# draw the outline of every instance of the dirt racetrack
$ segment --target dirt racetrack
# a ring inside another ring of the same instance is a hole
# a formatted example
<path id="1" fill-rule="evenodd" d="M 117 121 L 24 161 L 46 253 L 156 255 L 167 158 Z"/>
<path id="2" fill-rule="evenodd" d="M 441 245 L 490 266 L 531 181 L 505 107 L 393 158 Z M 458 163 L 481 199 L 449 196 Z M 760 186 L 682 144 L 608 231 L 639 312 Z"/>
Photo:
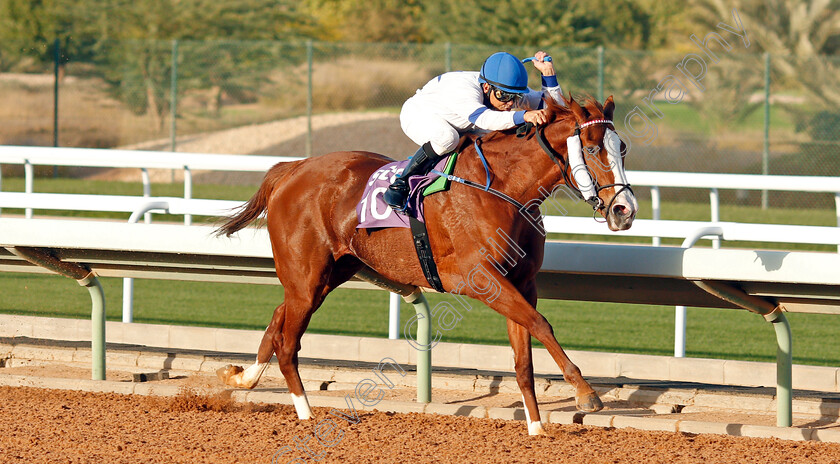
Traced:
<path id="1" fill-rule="evenodd" d="M 288 446 L 286 455 L 278 456 L 274 462 L 342 462 L 377 463 L 685 463 L 840 463 L 840 444 L 644 431 L 569 425 L 546 424 L 548 436 L 528 437 L 523 422 L 433 415 L 359 412 L 357 424 L 329 415 L 327 409 L 315 407 L 316 421 L 298 422 L 292 406 L 235 403 L 221 396 L 207 396 L 185 391 L 180 396 L 165 398 L 0 386 L 0 463 L 269 463 L 281 448 Z M 323 427 L 316 438 L 316 423 L 325 418 L 333 418 L 333 428 Z M 307 457 L 304 451 L 294 449 L 296 439 L 308 446 L 314 456 Z"/>

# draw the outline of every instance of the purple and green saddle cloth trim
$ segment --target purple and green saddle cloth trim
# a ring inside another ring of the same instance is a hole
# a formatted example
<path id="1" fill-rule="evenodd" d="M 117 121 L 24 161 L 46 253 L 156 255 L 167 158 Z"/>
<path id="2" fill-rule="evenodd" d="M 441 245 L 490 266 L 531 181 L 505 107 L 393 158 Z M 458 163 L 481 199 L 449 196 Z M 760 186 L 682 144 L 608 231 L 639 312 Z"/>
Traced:
<path id="1" fill-rule="evenodd" d="M 432 194 L 447 190 L 450 184 L 449 180 L 445 177 L 433 172 L 424 175 L 412 176 L 408 178 L 409 192 L 407 209 L 405 213 L 398 213 L 384 202 L 383 195 L 385 191 L 389 186 L 403 171 L 410 160 L 405 160 L 391 163 L 384 165 L 370 176 L 361 199 L 356 207 L 357 216 L 359 223 L 356 228 L 377 228 L 400 227 L 409 228 L 409 216 L 416 217 L 419 221 L 424 221 L 423 205 L 423 198 Z M 451 174 L 454 168 L 458 153 L 454 153 L 439 160 L 432 168 L 435 171 Z"/>

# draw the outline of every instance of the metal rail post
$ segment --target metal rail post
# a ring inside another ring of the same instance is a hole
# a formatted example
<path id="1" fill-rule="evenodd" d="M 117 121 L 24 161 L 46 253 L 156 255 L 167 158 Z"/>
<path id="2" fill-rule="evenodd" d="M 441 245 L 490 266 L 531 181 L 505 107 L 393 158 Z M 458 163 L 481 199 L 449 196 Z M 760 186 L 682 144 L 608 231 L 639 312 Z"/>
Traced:
<path id="1" fill-rule="evenodd" d="M 34 193 L 34 167 L 32 163 L 27 159 L 24 164 L 25 187 L 24 190 L 27 193 Z M 33 208 L 25 208 L 25 219 L 33 219 Z"/>
<path id="2" fill-rule="evenodd" d="M 675 330 L 674 353 L 674 357 L 685 357 L 686 324 L 687 318 L 687 313 L 686 306 L 675 306 Z M 713 235 L 719 237 L 723 235 L 723 230 L 719 227 L 706 227 L 698 230 L 686 237 L 680 248 L 689 248 L 693 247 L 695 243 L 703 237 L 709 235 Z"/>
<path id="3" fill-rule="evenodd" d="M 26 247 L 5 247 L 9 252 L 33 264 L 43 267 L 66 277 L 74 279 L 82 286 L 88 288 L 92 300 L 91 325 L 92 380 L 105 380 L 106 367 L 105 356 L 105 299 L 103 289 L 95 274 L 89 269 L 77 263 L 63 262 L 46 249 Z"/>
<path id="4" fill-rule="evenodd" d="M 172 50 L 170 88 L 170 151 L 175 152 L 176 150 L 177 138 L 177 77 L 178 71 L 177 67 L 178 63 L 178 39 L 172 41 Z M 172 180 L 174 183 L 174 170 L 171 171 Z"/>
<path id="5" fill-rule="evenodd" d="M 605 72 L 604 47 L 602 46 L 597 46 L 598 67 L 597 74 L 598 84 L 597 90 L 598 98 L 599 103 L 604 101 L 604 70 Z"/>
<path id="6" fill-rule="evenodd" d="M 307 67 L 307 88 L 306 115 L 307 127 L 305 141 L 305 157 L 311 157 L 313 148 L 312 146 L 313 140 L 312 128 L 313 108 L 313 57 L 314 53 L 313 40 L 308 40 L 306 43 Z"/>
<path id="7" fill-rule="evenodd" d="M 764 318 L 772 323 L 776 333 L 777 345 L 777 426 L 782 427 L 790 427 L 792 424 L 792 334 L 790 326 L 784 314 L 780 311 L 775 311 Z"/>
<path id="8" fill-rule="evenodd" d="M 417 352 L 416 368 L 417 372 L 417 401 L 423 403 L 431 403 L 431 314 L 427 300 L 419 288 L 389 280 L 369 268 L 364 268 L 357 273 L 355 277 L 389 291 L 401 295 L 406 302 L 414 306 L 416 315 L 407 322 L 404 328 L 405 339 Z M 409 329 L 416 323 L 417 327 L 417 338 L 411 337 Z"/>
<path id="9" fill-rule="evenodd" d="M 59 83 L 61 66 L 60 65 L 61 54 L 60 45 L 60 41 L 57 37 L 54 41 L 53 51 L 54 53 L 54 74 L 53 105 L 53 147 L 59 147 Z M 57 166 L 54 166 L 53 171 L 53 177 L 57 177 Z"/>
<path id="10" fill-rule="evenodd" d="M 193 181 L 192 172 L 189 166 L 185 165 L 183 168 L 184 174 L 184 199 L 188 200 L 192 198 L 193 188 Z M 192 224 L 192 214 L 184 214 L 184 224 L 188 226 Z"/>
<path id="11" fill-rule="evenodd" d="M 651 194 L 651 198 L 652 206 L 651 204 L 652 216 L 653 220 L 660 220 L 660 208 L 661 206 L 660 191 L 658 186 L 653 186 L 650 188 Z M 652 246 L 661 246 L 661 237 L 652 237 Z"/>
<path id="12" fill-rule="evenodd" d="M 444 53 L 445 67 L 445 71 L 448 72 L 452 71 L 452 45 L 449 41 L 444 44 Z"/>
<path id="13" fill-rule="evenodd" d="M 717 297 L 755 313 L 762 315 L 767 321 L 772 323 L 776 333 L 777 345 L 777 393 L 777 427 L 790 427 L 792 423 L 792 335 L 789 323 L 783 313 L 781 306 L 777 306 L 766 300 L 746 294 L 741 290 L 721 282 L 709 281 L 692 281 L 700 288 Z"/>
<path id="14" fill-rule="evenodd" d="M 123 281 L 122 321 L 125 323 L 129 323 L 133 322 L 133 284 L 134 278 L 126 277 Z M 127 223 L 137 223 L 142 215 L 148 217 L 150 216 L 149 210 L 163 210 L 168 213 L 169 207 L 169 203 L 165 201 L 150 201 L 134 212 L 133 212 Z"/>
<path id="15" fill-rule="evenodd" d="M 837 224 L 838 228 L 840 228 L 840 192 L 836 192 L 834 195 L 835 199 L 835 205 Z M 840 245 L 838 245 L 838 253 L 840 253 Z"/>
<path id="16" fill-rule="evenodd" d="M 762 175 L 769 175 L 769 143 L 770 121 L 770 54 L 765 51 L 764 58 L 764 75 L 765 79 L 764 86 L 764 132 L 763 136 L 764 140 L 762 158 Z M 769 204 L 768 197 L 768 190 L 762 190 L 761 201 L 762 209 L 766 210 Z"/>
<path id="17" fill-rule="evenodd" d="M 719 192 L 717 188 L 712 188 L 709 193 L 710 197 L 711 218 L 711 222 L 715 223 L 720 222 L 720 207 Z M 718 249 L 720 248 L 721 242 L 719 237 L 717 237 L 712 240 L 713 248 Z"/>
<path id="18" fill-rule="evenodd" d="M 400 313 L 400 305 L 401 307 L 400 295 L 396 293 L 390 292 L 389 295 L 389 339 L 399 339 Z"/>
<path id="19" fill-rule="evenodd" d="M 104 291 L 97 277 L 93 273 L 89 273 L 85 278 L 78 281 L 80 285 L 86 287 L 90 293 L 92 305 L 91 318 L 91 340 L 92 362 L 92 372 L 91 376 L 93 380 L 105 380 L 106 376 L 105 333 L 105 327 L 106 323 L 105 314 L 105 300 Z"/>
<path id="20" fill-rule="evenodd" d="M 143 187 L 143 197 L 151 197 L 151 185 L 150 176 L 147 168 L 141 168 L 141 175 Z M 144 220 L 146 224 L 150 224 L 152 219 L 151 213 L 147 212 L 144 216 Z"/>
<path id="21" fill-rule="evenodd" d="M 431 340 L 431 316 L 428 303 L 422 292 L 419 291 L 409 296 L 405 297 L 406 301 L 413 305 L 416 312 L 417 326 L 417 332 L 416 341 L 419 346 L 427 348 L 425 349 L 418 349 L 416 366 L 417 372 L 417 403 L 431 403 L 431 355 L 432 351 Z"/>

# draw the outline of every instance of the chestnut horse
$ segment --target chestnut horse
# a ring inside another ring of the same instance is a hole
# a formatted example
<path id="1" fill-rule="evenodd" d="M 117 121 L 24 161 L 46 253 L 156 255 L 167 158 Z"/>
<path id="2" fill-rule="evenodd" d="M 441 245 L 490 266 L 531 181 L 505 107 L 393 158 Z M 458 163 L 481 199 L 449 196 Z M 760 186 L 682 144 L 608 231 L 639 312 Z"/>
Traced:
<path id="1" fill-rule="evenodd" d="M 218 373 L 228 385 L 253 388 L 275 353 L 300 419 L 313 417 L 299 374 L 297 357 L 301 338 L 312 316 L 330 292 L 358 273 L 415 288 L 429 287 L 418 259 L 409 228 L 358 230 L 356 208 L 370 175 L 392 159 L 372 153 L 352 151 L 332 153 L 299 161 L 277 164 L 268 171 L 257 193 L 216 231 L 228 236 L 250 224 L 265 211 L 277 276 L 285 288 L 285 301 L 276 308 L 259 347 L 256 363 L 246 369 L 230 366 Z M 475 298 L 504 316 L 515 360 L 516 376 L 523 398 L 530 435 L 543 433 L 534 388 L 531 343 L 532 335 L 544 345 L 562 371 L 566 381 L 576 387 L 576 406 L 583 411 L 592 412 L 602 409 L 601 400 L 558 344 L 550 324 L 537 310 L 536 274 L 542 263 L 545 241 L 543 233 L 512 203 L 469 186 L 453 183 L 449 191 L 425 198 L 425 221 L 443 288 Z M 565 181 L 577 188 L 567 158 L 567 138 L 579 131 L 581 143 L 591 159 L 588 169 L 596 184 L 598 200 L 591 202 L 611 230 L 629 229 L 639 206 L 625 180 L 621 157 L 609 156 L 604 141 L 616 108 L 611 96 L 602 104 L 588 99 L 583 106 L 570 97 L 562 106 L 547 100 L 548 122 L 526 137 L 517 137 L 513 130 L 484 135 L 481 146 L 494 180 L 492 187 L 523 204 L 534 203 Z M 505 262 L 501 252 L 519 256 L 524 255 L 509 271 L 486 265 L 484 278 L 501 287 L 499 293 L 481 293 L 463 283 L 477 264 L 490 255 L 499 263 Z M 463 138 L 454 176 L 484 183 L 486 170 L 468 136 Z M 513 241 L 488 252 L 485 241 L 500 229 Z M 530 213 L 541 224 L 538 211 Z M 609 169 L 591 168 L 596 163 Z"/>

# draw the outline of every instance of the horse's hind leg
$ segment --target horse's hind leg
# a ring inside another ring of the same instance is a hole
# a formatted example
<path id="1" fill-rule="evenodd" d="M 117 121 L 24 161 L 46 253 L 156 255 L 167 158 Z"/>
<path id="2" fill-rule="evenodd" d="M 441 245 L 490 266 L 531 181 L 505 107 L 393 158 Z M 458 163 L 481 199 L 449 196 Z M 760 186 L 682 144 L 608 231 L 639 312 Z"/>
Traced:
<path id="1" fill-rule="evenodd" d="M 217 375 L 227 384 L 236 387 L 253 388 L 269 364 L 272 354 L 276 354 L 279 366 L 288 386 L 299 419 L 306 420 L 313 416 L 298 370 L 298 352 L 300 348 L 300 340 L 312 315 L 328 292 L 319 289 L 313 298 L 299 298 L 287 291 L 284 303 L 277 307 L 265 332 L 259 348 L 256 362 L 246 369 L 236 366 L 227 366 L 217 371 Z"/>
<path id="2" fill-rule="evenodd" d="M 542 426 L 534 386 L 534 380 L 531 345 L 530 341 L 531 336 L 526 328 L 508 319 L 507 328 L 511 345 L 513 349 L 517 382 L 522 394 L 528 427 L 529 435 L 541 435 L 546 433 Z"/>
<path id="3" fill-rule="evenodd" d="M 256 386 L 265 370 L 268 366 L 271 358 L 274 353 L 274 338 L 275 334 L 280 332 L 284 320 L 285 308 L 285 302 L 275 309 L 273 317 L 264 334 L 259 347 L 255 363 L 245 369 L 238 366 L 228 365 L 221 368 L 216 371 L 217 375 L 225 384 L 236 387 L 252 389 Z"/>
<path id="4" fill-rule="evenodd" d="M 278 315 L 281 319 L 280 328 L 272 332 L 272 343 L 274 352 L 277 357 L 279 366 L 288 386 L 299 419 L 304 420 L 311 419 L 313 415 L 298 370 L 298 352 L 300 348 L 300 340 L 307 326 L 311 315 L 319 305 L 321 301 L 313 301 L 307 302 L 287 297 L 285 304 L 285 311 Z M 267 330 L 266 335 L 270 334 Z"/>
<path id="5" fill-rule="evenodd" d="M 317 302 L 296 299 L 287 292 L 285 301 L 276 308 L 262 339 L 255 363 L 246 369 L 236 366 L 227 366 L 217 371 L 217 375 L 229 385 L 238 387 L 251 388 L 255 387 L 264 370 L 268 367 L 272 354 L 276 354 L 279 366 L 288 386 L 299 419 L 306 420 L 312 418 L 312 412 L 298 372 L 298 352 L 300 348 L 300 339 L 311 315 L 323 299 Z"/>
<path id="6" fill-rule="evenodd" d="M 272 336 L 273 347 L 281 370 L 287 383 L 298 417 L 303 420 L 312 418 L 313 416 L 298 370 L 298 353 L 300 349 L 300 341 L 309 323 L 311 316 L 330 292 L 353 276 L 364 265 L 359 261 L 348 256 L 336 262 L 330 260 L 319 272 L 313 273 L 307 281 L 309 285 L 288 285 L 282 315 L 276 312 L 272 324 L 277 318 L 279 330 L 273 331 Z M 322 277 L 329 276 L 328 280 Z"/>
<path id="7" fill-rule="evenodd" d="M 236 366 L 227 366 L 217 371 L 217 375 L 228 385 L 253 389 L 269 364 L 272 354 L 276 354 L 279 366 L 288 386 L 299 419 L 306 420 L 312 418 L 312 412 L 298 372 L 298 360 L 297 353 L 300 348 L 300 339 L 311 315 L 323 299 L 319 301 L 302 301 L 287 293 L 285 301 L 275 309 L 272 319 L 265 332 L 259 348 L 256 362 L 246 369 Z"/>

